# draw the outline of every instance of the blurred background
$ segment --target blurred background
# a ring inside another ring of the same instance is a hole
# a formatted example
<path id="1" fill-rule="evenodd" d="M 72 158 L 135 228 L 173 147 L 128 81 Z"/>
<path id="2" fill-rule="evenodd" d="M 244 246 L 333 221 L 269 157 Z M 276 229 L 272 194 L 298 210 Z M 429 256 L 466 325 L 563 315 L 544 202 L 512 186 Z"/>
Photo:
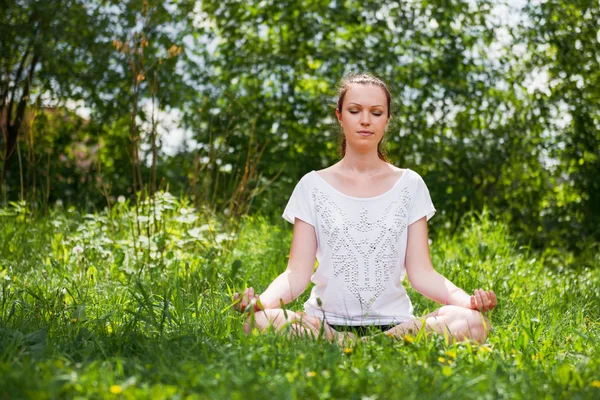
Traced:
<path id="1" fill-rule="evenodd" d="M 370 72 L 387 82 L 393 95 L 392 121 L 386 139 L 386 151 L 394 165 L 419 171 L 428 185 L 439 215 L 431 221 L 433 236 L 438 228 L 453 229 L 469 211 L 484 212 L 507 223 L 520 245 L 556 254 L 556 262 L 575 267 L 593 262 L 600 233 L 600 3 L 594 0 L 500 1 L 374 1 L 334 0 L 106 1 L 4 0 L 0 9 L 0 205 L 22 202 L 44 213 L 50 207 L 71 205 L 92 212 L 127 198 L 134 202 L 161 190 L 190 198 L 196 207 L 209 209 L 229 219 L 259 213 L 278 221 L 294 186 L 304 173 L 331 165 L 339 159 L 340 134 L 334 115 L 338 84 L 346 73 Z"/>

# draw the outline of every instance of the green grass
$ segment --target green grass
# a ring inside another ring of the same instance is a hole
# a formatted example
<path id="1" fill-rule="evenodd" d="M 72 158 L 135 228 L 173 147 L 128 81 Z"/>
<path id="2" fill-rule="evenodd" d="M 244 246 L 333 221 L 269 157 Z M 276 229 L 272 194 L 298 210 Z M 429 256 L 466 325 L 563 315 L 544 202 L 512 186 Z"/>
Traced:
<path id="1" fill-rule="evenodd" d="M 250 285 L 261 291 L 286 267 L 293 226 L 282 220 L 274 226 L 261 217 L 246 217 L 235 241 L 222 233 L 218 218 L 193 210 L 184 201 L 163 194 L 154 208 L 146 206 L 137 218 L 135 210 L 124 203 L 95 215 L 79 215 L 76 210 L 54 209 L 48 217 L 32 217 L 22 203 L 0 210 L 0 398 L 242 398 L 336 398 L 351 399 L 426 398 L 600 398 L 600 270 L 547 266 L 557 264 L 514 244 L 504 226 L 484 216 L 469 218 L 457 235 L 439 232 L 431 247 L 435 269 L 469 292 L 479 287 L 496 291 L 500 305 L 489 315 L 494 329 L 483 347 L 466 343 L 448 346 L 440 336 L 419 334 L 406 341 L 379 337 L 367 343 L 356 343 L 343 349 L 324 341 L 289 339 L 272 333 L 244 336 L 241 317 L 230 309 L 232 293 Z M 408 288 L 417 316 L 440 306 Z M 309 290 L 288 307 L 300 310 Z"/>

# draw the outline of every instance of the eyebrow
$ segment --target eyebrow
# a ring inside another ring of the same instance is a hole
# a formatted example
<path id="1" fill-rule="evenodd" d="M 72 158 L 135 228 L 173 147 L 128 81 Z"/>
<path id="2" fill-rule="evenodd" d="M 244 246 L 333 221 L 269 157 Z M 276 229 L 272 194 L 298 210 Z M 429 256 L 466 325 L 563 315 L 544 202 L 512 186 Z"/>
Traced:
<path id="1" fill-rule="evenodd" d="M 354 104 L 359 106 L 362 107 L 362 105 L 357 103 L 351 102 L 353 103 L 348 103 L 350 104 Z M 385 107 L 382 105 L 376 105 L 372 106 L 372 108 L 375 107 Z"/>

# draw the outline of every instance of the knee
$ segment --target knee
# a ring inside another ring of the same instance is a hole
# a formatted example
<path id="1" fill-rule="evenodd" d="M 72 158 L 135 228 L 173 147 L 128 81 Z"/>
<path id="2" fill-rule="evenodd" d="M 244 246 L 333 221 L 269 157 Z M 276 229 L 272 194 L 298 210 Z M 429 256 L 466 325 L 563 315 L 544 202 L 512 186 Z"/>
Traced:
<path id="1" fill-rule="evenodd" d="M 491 324 L 489 320 L 485 315 L 478 311 L 451 305 L 440 307 L 437 315 L 444 316 L 458 325 L 456 329 L 462 332 L 465 338 L 470 338 L 480 343 L 484 343 L 486 341 L 491 329 Z"/>
<path id="2" fill-rule="evenodd" d="M 258 328 L 259 332 L 263 332 L 271 326 L 277 330 L 279 329 L 287 322 L 293 323 L 299 321 L 300 319 L 295 313 L 289 312 L 287 314 L 280 309 L 265 309 L 267 310 L 258 311 L 251 314 L 245 320 L 243 328 L 246 334 L 250 334 L 254 328 Z"/>
<path id="3" fill-rule="evenodd" d="M 478 311 L 475 310 L 470 322 L 472 333 L 472 338 L 481 344 L 483 344 L 487 339 L 491 330 L 491 323 L 485 315 Z"/>
<path id="4" fill-rule="evenodd" d="M 263 312 L 256 312 L 247 316 L 245 320 L 243 325 L 243 329 L 246 334 L 252 334 L 252 329 L 256 327 L 259 331 L 263 331 L 268 326 L 269 322 L 268 318 L 264 314 Z"/>

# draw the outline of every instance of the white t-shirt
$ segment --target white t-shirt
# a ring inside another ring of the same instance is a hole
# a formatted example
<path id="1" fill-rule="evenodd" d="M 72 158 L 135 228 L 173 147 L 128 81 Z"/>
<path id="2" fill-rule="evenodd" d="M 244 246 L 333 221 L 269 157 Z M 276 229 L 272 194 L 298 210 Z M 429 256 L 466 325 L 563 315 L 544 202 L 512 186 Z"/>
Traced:
<path id="1" fill-rule="evenodd" d="M 384 325 L 401 323 L 414 318 L 412 304 L 402 284 L 405 274 L 405 259 L 407 243 L 407 227 L 426 215 L 428 221 L 436 211 L 430 197 L 428 189 L 420 175 L 408 168 L 390 190 L 378 196 L 366 198 L 353 197 L 339 192 L 328 183 L 314 170 L 304 175 L 295 188 L 281 217 L 292 223 L 298 218 L 312 225 L 315 229 L 318 246 L 316 256 L 319 265 L 310 279 L 314 284 L 309 300 L 304 304 L 306 314 L 322 318 L 330 325 Z"/>

